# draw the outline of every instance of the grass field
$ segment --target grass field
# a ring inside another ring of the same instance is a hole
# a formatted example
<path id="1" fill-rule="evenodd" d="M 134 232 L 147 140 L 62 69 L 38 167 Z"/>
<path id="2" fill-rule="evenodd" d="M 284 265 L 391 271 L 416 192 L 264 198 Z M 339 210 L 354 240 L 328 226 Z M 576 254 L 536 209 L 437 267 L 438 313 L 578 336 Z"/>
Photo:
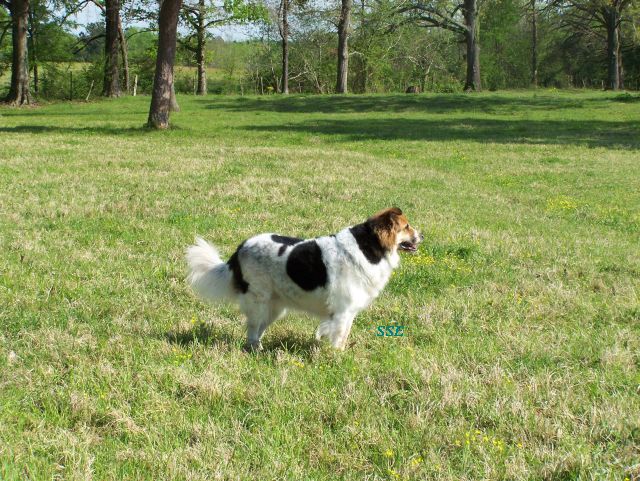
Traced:
<path id="1" fill-rule="evenodd" d="M 238 479 L 631 480 L 640 478 L 640 102 L 637 97 L 596 92 L 541 91 L 475 95 L 230 97 L 178 97 L 183 111 L 171 116 L 175 128 L 164 133 L 144 130 L 149 98 L 140 97 L 86 104 L 56 104 L 20 110 L 0 108 L 0 479 Z M 186 287 L 183 251 L 198 233 L 216 244 L 227 257 L 242 239 L 264 230 L 307 237 L 334 232 L 392 204 L 404 209 L 413 225 L 423 228 L 426 239 L 418 255 L 406 256 L 381 297 L 355 320 L 349 348 L 341 354 L 312 342 L 315 320 L 292 314 L 267 332 L 263 354 L 243 353 L 243 326 L 234 307 L 204 305 Z M 404 338 L 375 337 L 375 327 L 388 324 L 405 325 Z"/>

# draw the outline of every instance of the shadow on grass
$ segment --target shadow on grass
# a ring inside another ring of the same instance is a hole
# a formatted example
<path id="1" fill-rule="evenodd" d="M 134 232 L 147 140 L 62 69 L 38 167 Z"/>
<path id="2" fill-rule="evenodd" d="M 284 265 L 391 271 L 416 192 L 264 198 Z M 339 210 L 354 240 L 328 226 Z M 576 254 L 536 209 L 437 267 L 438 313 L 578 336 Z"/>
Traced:
<path id="1" fill-rule="evenodd" d="M 209 346 L 223 345 L 232 346 L 236 346 L 240 345 L 240 341 L 228 332 L 219 327 L 206 324 L 198 324 L 189 329 L 177 329 L 166 333 L 165 338 L 168 342 L 186 347 L 195 344 L 201 344 Z"/>
<path id="2" fill-rule="evenodd" d="M 439 95 L 413 95 L 398 94 L 381 96 L 371 95 L 343 96 L 321 95 L 303 95 L 225 98 L 212 101 L 204 101 L 200 104 L 209 109 L 224 109 L 238 112 L 255 111 L 265 111 L 307 113 L 389 112 L 415 111 L 440 114 L 457 111 L 466 112 L 473 111 L 489 113 L 511 113 L 538 110 L 580 109 L 595 103 L 603 103 L 610 99 L 605 97 L 577 99 L 559 97 L 551 95 L 518 96 L 453 94 Z"/>
<path id="3" fill-rule="evenodd" d="M 295 123 L 244 127 L 248 130 L 276 132 L 295 132 L 333 136 L 336 140 L 351 141 L 386 140 L 453 141 L 457 140 L 502 143 L 555 144 L 573 144 L 594 147 L 614 147 L 636 149 L 640 147 L 640 121 L 605 121 L 587 120 L 583 121 L 569 120 L 508 120 L 471 118 L 451 119 L 367 118 L 369 119 L 325 119 Z"/>
<path id="4" fill-rule="evenodd" d="M 45 126 L 41 125 L 21 125 L 13 127 L 0 127 L 0 133 L 27 133 L 31 134 L 52 133 L 62 133 L 91 135 L 95 134 L 112 135 L 126 135 L 133 136 L 157 131 L 144 126 L 136 127 L 95 126 L 79 127 Z"/>
<path id="5" fill-rule="evenodd" d="M 88 117 L 97 116 L 105 112 L 100 108 L 101 106 L 99 102 L 94 104 L 80 104 L 73 112 L 69 111 L 52 111 L 48 109 L 45 110 L 37 108 L 29 109 L 16 108 L 8 109 L 0 109 L 0 114 L 4 117 L 24 118 L 29 117 L 36 117 L 40 118 L 47 117 L 76 117 L 81 116 Z M 149 111 L 141 110 L 134 111 L 132 110 L 124 110 L 121 114 L 128 116 L 146 116 Z M 96 106 L 96 109 L 84 108 L 86 105 Z"/>
<path id="6" fill-rule="evenodd" d="M 304 357 L 310 357 L 313 350 L 318 348 L 319 344 L 313 337 L 305 336 L 303 332 L 297 333 L 290 332 L 282 333 L 271 333 L 267 331 L 262 341 L 263 351 L 273 353 L 279 351 L 285 351 L 289 353 L 300 355 Z"/>
<path id="7" fill-rule="evenodd" d="M 244 338 L 235 337 L 229 332 L 223 328 L 201 323 L 189 329 L 174 330 L 166 333 L 165 338 L 168 342 L 186 347 L 196 343 L 212 347 L 219 346 L 226 346 L 232 349 L 244 350 Z M 308 357 L 318 344 L 313 338 L 305 337 L 303 333 L 288 332 L 283 333 L 267 331 L 262 341 L 263 348 L 262 353 L 274 353 L 278 351 L 283 351 Z"/>

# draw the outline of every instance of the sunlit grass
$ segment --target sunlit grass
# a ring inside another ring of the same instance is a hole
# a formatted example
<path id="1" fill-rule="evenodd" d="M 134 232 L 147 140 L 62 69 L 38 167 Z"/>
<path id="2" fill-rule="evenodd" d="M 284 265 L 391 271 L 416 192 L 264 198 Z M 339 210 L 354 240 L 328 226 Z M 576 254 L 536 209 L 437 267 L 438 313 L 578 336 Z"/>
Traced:
<path id="1" fill-rule="evenodd" d="M 143 97 L 93 103 L 64 103 L 26 109 L 0 110 L 0 479 L 510 479 L 632 479 L 640 475 L 640 286 L 639 103 L 613 93 L 540 91 L 476 95 L 229 97 L 179 97 L 183 111 L 172 115 L 173 130 L 153 133 L 144 129 L 149 98 Z M 347 351 L 339 354 L 313 343 L 315 321 L 301 315 L 289 316 L 266 333 L 264 354 L 244 354 L 241 316 L 233 306 L 208 306 L 195 299 L 184 283 L 183 251 L 198 233 L 217 245 L 226 257 L 246 237 L 265 230 L 303 237 L 332 233 L 390 204 L 400 206 L 427 237 L 418 254 L 405 258 L 381 297 L 356 319 Z M 404 337 L 376 337 L 376 325 L 405 325 Z"/>

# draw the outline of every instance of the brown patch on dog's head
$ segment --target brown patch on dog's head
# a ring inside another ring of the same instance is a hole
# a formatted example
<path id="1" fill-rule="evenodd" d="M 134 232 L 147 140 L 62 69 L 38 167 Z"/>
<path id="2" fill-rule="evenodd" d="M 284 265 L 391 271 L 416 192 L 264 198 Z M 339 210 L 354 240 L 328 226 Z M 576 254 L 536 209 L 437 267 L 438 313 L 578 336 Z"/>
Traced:
<path id="1" fill-rule="evenodd" d="M 378 212 L 368 219 L 369 222 L 379 239 L 380 243 L 385 250 L 391 251 L 399 247 L 404 250 L 415 251 L 417 243 L 421 241 L 422 237 L 417 230 L 410 226 L 407 218 L 399 207 L 391 207 Z"/>
<path id="2" fill-rule="evenodd" d="M 408 224 L 408 221 L 400 209 L 396 207 L 392 207 L 383 210 L 375 214 L 368 220 L 379 239 L 382 247 L 388 250 L 392 250 L 396 248 L 397 244 L 397 235 L 402 229 L 402 224 Z"/>

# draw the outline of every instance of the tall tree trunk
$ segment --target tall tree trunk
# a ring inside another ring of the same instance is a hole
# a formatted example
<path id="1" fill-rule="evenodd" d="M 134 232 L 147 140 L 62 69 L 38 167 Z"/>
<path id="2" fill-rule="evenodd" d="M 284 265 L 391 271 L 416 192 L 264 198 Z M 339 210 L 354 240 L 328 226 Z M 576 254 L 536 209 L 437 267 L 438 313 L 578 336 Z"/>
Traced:
<path id="1" fill-rule="evenodd" d="M 33 80 L 34 92 L 37 98 L 39 91 L 39 71 L 38 66 L 37 59 L 34 54 L 33 75 Z"/>
<path id="2" fill-rule="evenodd" d="M 625 88 L 625 83 L 622 52 L 622 33 L 620 28 L 618 28 L 618 67 L 619 89 L 624 90 Z"/>
<path id="3" fill-rule="evenodd" d="M 206 67 L 205 61 L 206 41 L 205 14 L 205 0 L 199 0 L 198 6 L 197 27 L 197 33 L 196 57 L 197 67 L 197 86 L 196 95 L 207 95 L 207 90 Z"/>
<path id="4" fill-rule="evenodd" d="M 342 3 L 340 17 L 338 25 L 338 59 L 337 76 L 336 93 L 347 93 L 348 85 L 348 36 L 350 25 L 350 18 L 352 6 L 352 0 L 342 0 Z"/>
<path id="5" fill-rule="evenodd" d="M 170 96 L 171 94 L 170 101 L 170 111 L 173 112 L 179 112 L 180 110 L 179 104 L 178 104 L 175 91 L 175 75 L 173 72 L 172 77 L 171 89 Z"/>
<path id="6" fill-rule="evenodd" d="M 119 16 L 120 0 L 105 0 L 105 54 L 104 75 L 103 96 L 110 97 L 119 97 L 121 93 L 119 79 L 118 56 L 118 34 Z"/>
<path id="7" fill-rule="evenodd" d="M 171 106 L 173 87 L 173 66 L 175 58 L 178 16 L 183 0 L 163 0 L 160 7 L 158 47 L 152 95 L 148 120 L 148 127 L 163 129 L 169 128 L 169 114 Z"/>
<path id="8" fill-rule="evenodd" d="M 31 55 L 31 62 L 30 62 L 33 72 L 33 84 L 34 92 L 37 96 L 39 89 L 39 73 L 38 69 L 37 46 L 37 25 L 33 11 L 32 5 L 30 5 L 29 12 L 29 25 L 28 30 L 30 42 L 30 46 L 28 46 L 29 52 Z"/>
<path id="9" fill-rule="evenodd" d="M 281 93 L 285 94 L 289 93 L 288 81 L 289 73 L 289 47 L 288 43 L 289 33 L 288 15 L 289 5 L 289 0 L 282 0 L 282 72 Z"/>
<path id="10" fill-rule="evenodd" d="M 538 40 L 537 19 L 536 0 L 531 0 L 531 16 L 532 38 L 531 61 L 531 84 L 534 88 L 538 86 Z"/>
<path id="11" fill-rule="evenodd" d="M 12 23 L 12 69 L 10 89 L 5 101 L 13 105 L 19 106 L 32 103 L 29 88 L 28 53 L 27 38 L 27 33 L 29 13 L 29 0 L 13 0 L 10 4 L 10 11 Z"/>
<path id="12" fill-rule="evenodd" d="M 362 93 L 366 93 L 367 88 L 368 72 L 368 50 L 363 50 L 363 55 L 361 56 L 362 68 L 361 91 Z M 365 0 L 361 0 L 361 22 L 360 26 L 362 33 L 362 41 L 363 45 L 367 45 L 367 36 L 365 16 L 366 12 L 365 7 L 366 7 Z"/>
<path id="13" fill-rule="evenodd" d="M 607 88 L 611 90 L 618 90 L 620 87 L 620 75 L 619 56 L 620 52 L 619 39 L 619 13 L 616 7 L 608 5 L 604 7 L 602 12 L 606 22 L 607 36 L 607 47 L 608 73 Z"/>
<path id="14" fill-rule="evenodd" d="M 118 34 L 120 50 L 122 58 L 122 64 L 124 76 L 124 81 L 127 94 L 130 92 L 130 73 L 128 59 L 128 50 L 125 33 L 124 32 L 120 15 L 118 15 Z"/>
<path id="15" fill-rule="evenodd" d="M 463 7 L 463 11 L 466 30 L 465 33 L 465 38 L 467 49 L 467 63 L 466 80 L 464 90 L 468 92 L 471 91 L 481 91 L 480 64 L 480 57 L 478 37 L 477 4 L 477 0 L 464 0 Z"/>

